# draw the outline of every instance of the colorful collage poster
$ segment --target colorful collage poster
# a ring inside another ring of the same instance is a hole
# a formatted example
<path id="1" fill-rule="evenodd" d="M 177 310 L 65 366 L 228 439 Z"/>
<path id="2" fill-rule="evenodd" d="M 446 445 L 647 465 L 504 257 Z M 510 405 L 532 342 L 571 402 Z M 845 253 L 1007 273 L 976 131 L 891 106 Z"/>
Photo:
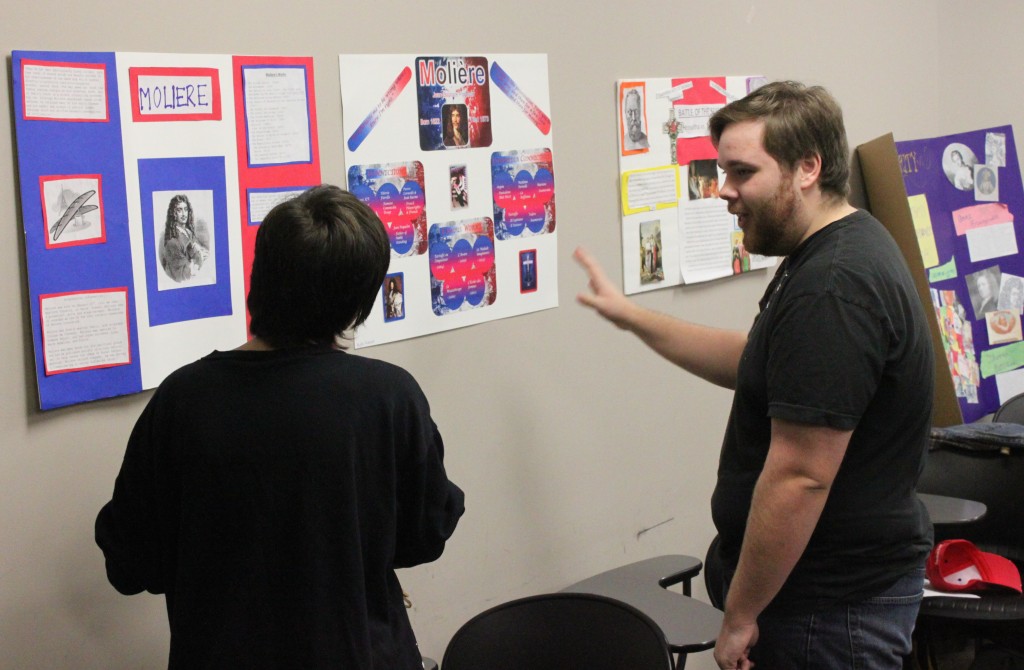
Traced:
<path id="1" fill-rule="evenodd" d="M 762 76 L 725 76 L 618 80 L 616 86 L 623 257 L 624 292 L 630 294 L 688 283 L 702 282 L 773 266 L 777 259 L 751 254 L 743 246 L 743 233 L 719 196 L 718 187 L 723 177 L 717 166 L 717 153 L 709 138 L 708 121 L 715 111 L 732 101 L 743 97 L 766 81 Z"/>
<path id="2" fill-rule="evenodd" d="M 264 214 L 276 203 L 321 181 L 311 58 L 248 57 L 220 55 L 15 51 L 12 56 L 14 114 L 27 264 L 30 309 L 40 407 L 47 409 L 155 388 L 170 372 L 216 349 L 231 349 L 247 341 L 246 292 L 256 230 Z"/>
<path id="3" fill-rule="evenodd" d="M 392 253 L 391 265 L 378 297 L 380 306 L 354 334 L 357 348 L 426 335 L 557 306 L 557 252 L 554 150 L 545 54 L 472 54 L 456 55 L 343 55 L 339 57 L 348 188 L 376 211 L 388 230 Z"/>
<path id="4" fill-rule="evenodd" d="M 1004 126 L 921 140 L 899 141 L 896 145 L 916 234 L 948 364 L 964 422 L 971 422 L 993 412 L 1011 396 L 1024 392 L 1024 341 L 1020 324 L 1024 307 L 1024 258 L 1020 253 L 1022 247 L 1021 218 L 1024 214 L 1024 192 L 1011 126 Z"/>

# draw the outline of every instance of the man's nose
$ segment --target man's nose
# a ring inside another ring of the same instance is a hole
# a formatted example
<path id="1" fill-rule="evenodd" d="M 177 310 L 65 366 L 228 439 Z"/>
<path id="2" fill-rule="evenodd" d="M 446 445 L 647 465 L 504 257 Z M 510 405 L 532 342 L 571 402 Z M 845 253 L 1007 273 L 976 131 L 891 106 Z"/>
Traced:
<path id="1" fill-rule="evenodd" d="M 725 200 L 730 201 L 737 197 L 737 191 L 731 184 L 727 177 L 722 183 L 719 189 L 719 197 Z"/>

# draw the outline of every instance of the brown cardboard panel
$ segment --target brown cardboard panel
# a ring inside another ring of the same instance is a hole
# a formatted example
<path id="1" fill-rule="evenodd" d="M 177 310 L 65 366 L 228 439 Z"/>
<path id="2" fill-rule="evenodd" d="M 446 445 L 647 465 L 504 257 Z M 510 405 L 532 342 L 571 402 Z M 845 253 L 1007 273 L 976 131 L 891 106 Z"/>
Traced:
<path id="1" fill-rule="evenodd" d="M 869 209 L 886 227 L 899 246 L 909 267 L 925 311 L 932 336 L 936 370 L 934 396 L 935 408 L 933 426 L 946 426 L 960 424 L 963 420 L 943 346 L 937 318 L 930 294 L 926 271 L 921 256 L 893 137 L 891 133 L 858 146 L 856 151 L 860 164 Z"/>

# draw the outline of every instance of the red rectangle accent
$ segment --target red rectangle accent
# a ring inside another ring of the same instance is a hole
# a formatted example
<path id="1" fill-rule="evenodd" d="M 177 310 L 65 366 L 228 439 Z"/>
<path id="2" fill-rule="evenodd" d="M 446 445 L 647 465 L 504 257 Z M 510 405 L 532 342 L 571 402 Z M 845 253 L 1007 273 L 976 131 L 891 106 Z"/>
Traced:
<path id="1" fill-rule="evenodd" d="M 109 122 L 109 100 L 106 90 L 106 71 L 104 63 L 89 63 L 44 61 L 25 59 L 21 61 L 22 73 L 22 115 L 25 120 L 55 121 L 72 122 L 103 123 Z M 66 117 L 36 116 L 29 116 L 27 110 L 27 98 L 25 94 L 25 72 L 26 66 L 35 66 L 57 68 L 91 69 L 102 71 L 104 75 L 103 89 L 104 93 L 104 118 Z"/>
<path id="2" fill-rule="evenodd" d="M 132 349 L 130 338 L 131 334 L 128 292 L 128 287 L 114 287 L 105 289 L 74 291 L 39 295 L 40 340 L 43 348 L 42 359 L 46 375 L 59 374 L 127 365 L 131 364 L 131 353 Z M 115 292 L 124 294 L 125 300 L 125 321 L 128 343 L 127 351 L 128 355 L 128 360 L 78 368 L 71 368 L 52 371 L 47 367 L 45 322 L 43 318 L 43 304 L 46 299 L 55 298 L 71 295 L 89 294 L 115 293 Z"/>
<path id="3" fill-rule="evenodd" d="M 149 67 L 129 68 L 133 121 L 138 122 L 200 121 L 216 121 L 222 119 L 219 71 L 215 68 Z M 182 112 L 149 111 L 155 109 L 177 109 L 182 105 L 202 109 L 207 107 L 209 111 Z M 151 79 L 166 79 L 163 84 L 141 91 L 140 80 Z"/>

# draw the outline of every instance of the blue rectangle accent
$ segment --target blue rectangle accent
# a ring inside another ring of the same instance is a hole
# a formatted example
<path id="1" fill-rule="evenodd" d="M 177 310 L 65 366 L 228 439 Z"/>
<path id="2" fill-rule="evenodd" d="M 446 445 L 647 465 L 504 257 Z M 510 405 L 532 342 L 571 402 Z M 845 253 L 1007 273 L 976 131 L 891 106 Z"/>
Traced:
<path id="1" fill-rule="evenodd" d="M 225 166 L 225 158 L 221 156 L 206 157 L 139 159 L 138 167 L 149 319 L 149 325 L 153 327 L 177 322 L 228 315 L 232 314 Z M 153 193 L 159 191 L 194 191 L 208 190 L 213 192 L 213 226 L 216 283 L 202 286 L 186 286 L 172 290 L 158 291 L 158 273 L 164 272 L 156 255 L 156 235 L 163 234 L 166 212 L 153 212 Z"/>
<path id="2" fill-rule="evenodd" d="M 29 303 L 40 408 L 47 409 L 142 391 L 127 208 L 115 53 L 13 51 L 12 56 L 15 124 L 29 291 Z M 131 363 L 114 367 L 46 375 L 44 371 L 39 299 L 41 295 L 102 289 L 127 286 Z M 109 120 L 104 122 L 76 122 L 45 120 L 24 120 L 22 64 L 24 60 L 103 64 L 105 73 Z M 46 234 L 39 179 L 43 175 L 101 174 L 107 242 L 102 243 L 46 249 Z"/>
<path id="3" fill-rule="evenodd" d="M 249 168 L 262 168 L 286 165 L 312 164 L 313 160 L 312 129 L 312 123 L 310 119 L 309 76 L 306 65 L 291 65 L 275 64 L 273 65 L 248 65 L 242 66 L 242 87 L 243 106 L 245 121 L 245 135 L 247 155 L 247 164 Z M 309 150 L 308 159 L 288 161 L 280 163 L 264 163 L 254 164 L 251 159 L 251 154 L 248 123 L 248 110 L 245 98 L 245 71 L 257 69 L 297 69 L 302 71 L 306 100 L 307 130 L 308 135 L 307 146 Z"/>

